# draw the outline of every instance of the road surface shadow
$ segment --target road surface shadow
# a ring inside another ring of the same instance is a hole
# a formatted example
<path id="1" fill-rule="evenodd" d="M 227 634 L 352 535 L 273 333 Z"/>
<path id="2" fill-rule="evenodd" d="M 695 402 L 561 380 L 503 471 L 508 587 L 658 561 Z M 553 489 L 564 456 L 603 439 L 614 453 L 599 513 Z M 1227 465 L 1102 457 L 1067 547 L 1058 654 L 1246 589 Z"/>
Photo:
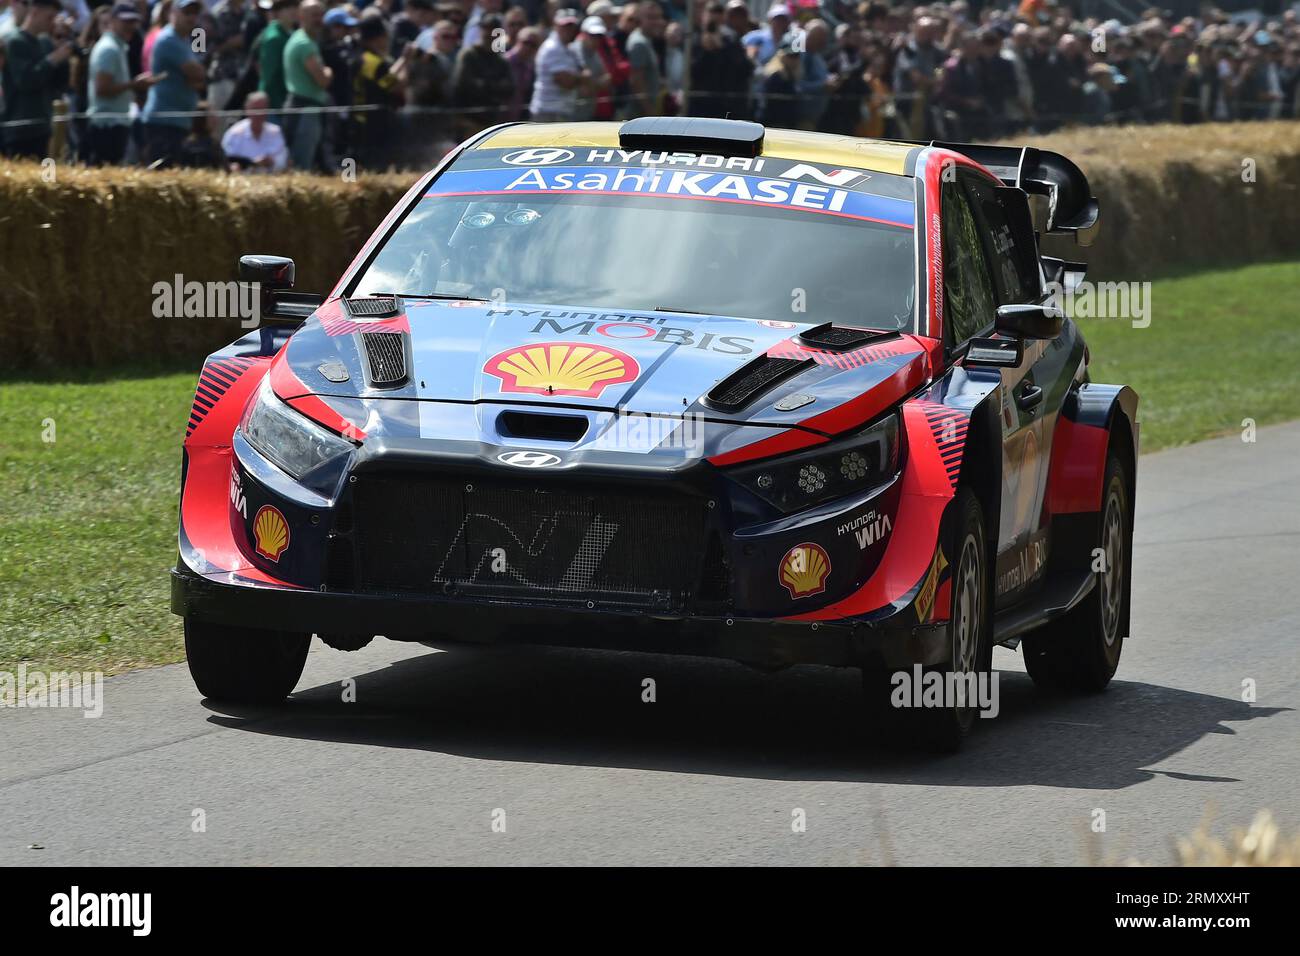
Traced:
<path id="1" fill-rule="evenodd" d="M 998 786 L 1031 785 L 1106 790 L 1136 785 L 1162 773 L 1148 768 L 1210 734 L 1236 734 L 1229 724 L 1269 717 L 1281 710 L 1156 685 L 1117 680 L 1101 695 L 1079 698 L 1050 697 L 1037 692 L 1024 672 L 1000 670 L 1000 715 L 980 722 L 961 754 L 937 756 L 901 752 L 882 741 L 883 729 L 865 714 L 857 671 L 801 666 L 768 675 L 734 663 L 643 654 L 575 651 L 534 647 L 464 648 L 421 654 L 356 677 L 356 702 L 343 702 L 339 683 L 303 689 L 281 708 L 243 708 L 206 702 L 214 724 L 281 737 L 440 752 L 480 759 L 678 772 L 779 780 L 871 781 L 921 785 Z M 1208 767 L 1191 766 L 1169 776 L 1211 782 L 1237 782 Z M 644 679 L 654 680 L 655 702 L 642 702 Z"/>

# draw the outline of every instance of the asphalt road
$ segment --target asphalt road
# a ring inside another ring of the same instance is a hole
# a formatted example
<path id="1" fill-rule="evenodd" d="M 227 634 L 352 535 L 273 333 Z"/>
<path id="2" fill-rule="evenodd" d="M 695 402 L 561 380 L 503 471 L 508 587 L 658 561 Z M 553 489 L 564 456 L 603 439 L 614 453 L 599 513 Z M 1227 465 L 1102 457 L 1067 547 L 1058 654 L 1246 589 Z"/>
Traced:
<path id="1" fill-rule="evenodd" d="M 965 752 L 945 759 L 902 755 L 880 748 L 862 715 L 855 673 L 803 667 L 765 675 L 738 665 L 641 655 L 506 649 L 440 652 L 381 640 L 353 655 L 314 645 L 299 691 L 283 711 L 217 709 L 202 703 L 182 664 L 109 679 L 100 720 L 66 710 L 0 710 L 0 864 L 849 864 L 1074 864 L 1095 861 L 1171 862 L 1173 836 L 1191 831 L 1210 807 L 1220 833 L 1268 807 L 1292 831 L 1300 824 L 1300 423 L 1260 430 L 1253 445 L 1234 437 L 1144 457 L 1139 468 L 1133 629 L 1116 680 L 1105 694 L 1087 699 L 1047 699 L 1035 693 L 1014 652 L 997 650 L 1003 713 L 980 726 Z M 356 678 L 357 702 L 342 702 L 340 680 Z M 640 701 L 645 676 L 657 680 L 657 702 Z M 1246 679 L 1257 682 L 1256 703 L 1241 701 Z M 806 813 L 806 832 L 791 832 L 795 808 Z M 1097 809 L 1105 811 L 1105 833 L 1089 830 Z M 505 833 L 492 829 L 495 810 L 504 811 Z M 207 828 L 193 832 L 198 809 Z"/>

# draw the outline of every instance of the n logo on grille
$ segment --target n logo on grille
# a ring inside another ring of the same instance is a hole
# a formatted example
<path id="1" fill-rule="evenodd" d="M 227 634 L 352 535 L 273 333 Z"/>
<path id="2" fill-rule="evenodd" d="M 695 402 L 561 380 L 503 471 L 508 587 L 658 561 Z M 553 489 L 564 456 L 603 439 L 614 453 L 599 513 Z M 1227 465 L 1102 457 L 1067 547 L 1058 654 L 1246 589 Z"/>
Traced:
<path id="1" fill-rule="evenodd" d="M 529 451 L 512 451 L 498 455 L 498 460 L 506 464 L 518 467 L 531 468 L 540 468 L 553 466 L 561 463 L 562 459 L 554 454 Z"/>

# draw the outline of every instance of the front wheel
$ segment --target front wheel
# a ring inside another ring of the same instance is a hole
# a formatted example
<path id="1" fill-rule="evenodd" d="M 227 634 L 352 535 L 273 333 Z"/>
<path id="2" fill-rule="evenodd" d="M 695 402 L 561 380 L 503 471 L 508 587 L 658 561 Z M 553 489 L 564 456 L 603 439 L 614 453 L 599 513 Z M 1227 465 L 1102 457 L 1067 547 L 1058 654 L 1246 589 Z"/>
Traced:
<path id="1" fill-rule="evenodd" d="M 281 701 L 291 693 L 302 674 L 311 638 L 309 634 L 221 626 L 187 619 L 184 624 L 186 656 L 192 679 L 202 695 L 213 700 L 263 704 Z"/>
<path id="2" fill-rule="evenodd" d="M 955 543 L 955 558 L 951 576 L 948 632 L 950 660 L 946 666 L 926 668 L 921 672 L 923 684 L 941 687 L 941 702 L 932 707 L 924 690 L 918 695 L 912 687 L 918 669 L 906 672 L 906 677 L 875 670 L 864 670 L 864 689 L 874 710 L 883 715 L 893 744 L 934 752 L 956 752 L 976 721 L 981 694 L 991 692 L 992 649 L 990 623 L 988 552 L 983 512 L 974 494 L 967 487 L 959 492 L 954 508 L 956 532 L 951 538 Z M 919 696 L 924 705 L 915 706 Z"/>
<path id="3" fill-rule="evenodd" d="M 1089 595 L 1057 624 L 1048 624 L 1041 632 L 1027 637 L 1022 644 L 1026 669 L 1036 685 L 1044 689 L 1080 692 L 1098 692 L 1105 688 L 1116 672 L 1125 638 L 1123 626 L 1128 617 L 1132 538 L 1127 471 L 1122 461 L 1111 452 L 1107 460 L 1097 542 L 1091 556 L 1098 581 Z"/>

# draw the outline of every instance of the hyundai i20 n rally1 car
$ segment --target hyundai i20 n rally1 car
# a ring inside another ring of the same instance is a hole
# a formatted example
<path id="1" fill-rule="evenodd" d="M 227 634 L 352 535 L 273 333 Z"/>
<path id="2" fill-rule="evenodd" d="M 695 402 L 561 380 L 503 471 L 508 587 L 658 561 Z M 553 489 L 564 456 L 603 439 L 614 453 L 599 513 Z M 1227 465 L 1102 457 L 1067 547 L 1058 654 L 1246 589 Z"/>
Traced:
<path id="1" fill-rule="evenodd" d="M 1086 237 L 1099 214 L 1082 172 L 1062 156 L 1027 148 L 899 143 L 776 130 L 738 121 L 653 118 L 621 124 L 499 125 L 459 146 L 390 213 L 327 298 L 291 291 L 293 262 L 270 256 L 245 256 L 240 276 L 261 283 L 267 326 L 210 356 L 201 372 L 184 446 L 178 565 L 172 577 L 172 609 L 184 617 L 188 666 L 208 698 L 267 702 L 291 693 L 313 634 L 337 649 L 357 649 L 376 635 L 409 641 L 526 643 L 715 656 L 767 667 L 801 662 L 861 668 L 872 701 L 889 700 L 899 676 L 988 677 L 993 645 L 1020 646 L 1035 682 L 1098 691 L 1114 674 L 1128 626 L 1138 398 L 1129 388 L 1090 382 L 1086 344 L 1052 297 L 1082 278 L 1083 265 L 1039 254 L 1038 231 Z M 925 742 L 954 747 L 974 722 L 974 700 L 957 694 L 924 709 L 884 707 Z"/>

